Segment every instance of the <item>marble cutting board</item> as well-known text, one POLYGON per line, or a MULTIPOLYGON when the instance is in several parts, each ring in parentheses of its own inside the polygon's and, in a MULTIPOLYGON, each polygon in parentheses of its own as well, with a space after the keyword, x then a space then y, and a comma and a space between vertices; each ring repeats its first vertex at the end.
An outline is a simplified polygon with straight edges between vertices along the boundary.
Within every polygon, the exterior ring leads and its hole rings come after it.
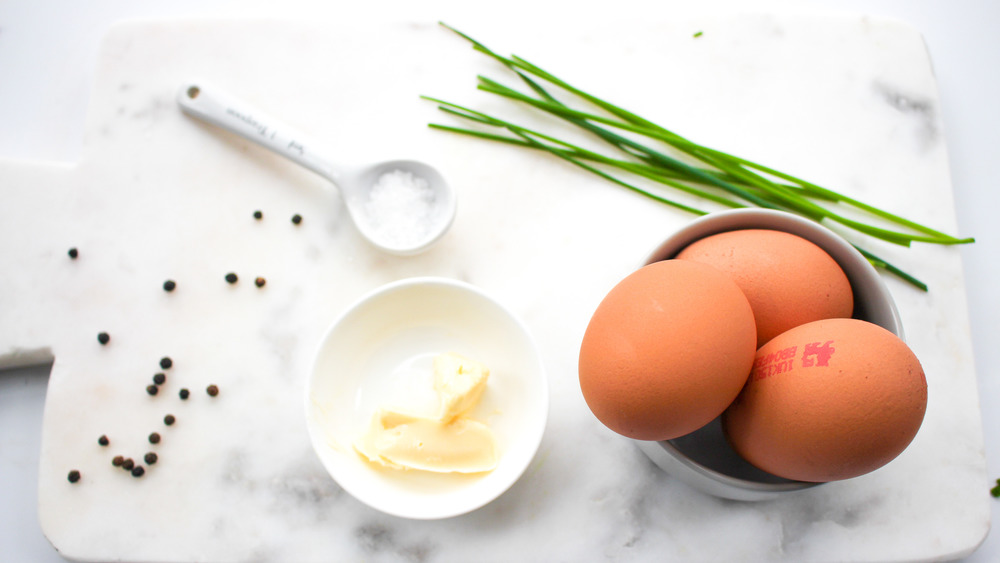
MULTIPOLYGON (((930 397, 925 424, 910 448, 888 466, 861 478, 826 485, 776 502, 742 503, 709 498, 660 473, 632 444, 598 424, 582 400, 576 380, 576 354, 587 320, 604 293, 690 216, 643 199, 547 157, 427 130, 427 121, 449 121, 418 95, 428 94, 541 123, 541 117, 502 106, 474 89, 476 73, 504 77, 501 69, 429 20, 386 22, 175 21, 131 23, 115 28, 104 43, 92 97, 83 157, 75 164, 0 161, 0 312, 0 367, 54 361, 46 402, 39 480, 39 511, 43 532, 63 555, 74 559, 147 561, 512 560, 663 559, 739 561, 916 561, 958 557, 975 549, 990 527, 983 446, 960 258, 953 248, 868 246, 927 281, 927 295, 888 278, 910 344, 926 368, 930 397), (328 477, 309 448, 302 410, 303 382, 321 332, 353 299, 383 283, 415 275, 447 276, 477 284, 520 314, 538 341, 550 378, 551 408, 547 432, 533 465, 513 488, 491 504, 468 515, 441 521, 407 521, 383 515, 353 500, 328 477), (305 130, 344 163, 400 156, 426 159, 440 167, 459 192, 459 213, 452 231, 430 252, 410 259, 383 255, 359 239, 335 194, 317 178, 247 142, 182 116, 173 100, 181 82, 203 77, 305 130), (139 480, 111 466, 113 454, 139 458, 152 449, 160 458, 139 480), (175 362, 156 397, 144 391, 165 355, 175 362), (69 469, 82 471, 79 484, 66 481, 69 469), (146 439, 155 430, 164 438, 154 447, 146 439), (221 387, 217 398, 204 393, 210 383, 221 387), (177 280, 175 292, 162 291, 166 279, 177 280), (95 337, 103 330, 112 336, 105 347, 95 337), (241 278, 232 286, 223 280, 230 271, 241 278)), ((919 33, 900 24, 864 18, 736 15, 676 21, 599 19, 541 34, 546 22, 524 23, 515 34, 500 18, 451 23, 503 52, 512 50, 583 87, 706 144, 757 160, 956 233, 946 146, 931 63, 919 33)))

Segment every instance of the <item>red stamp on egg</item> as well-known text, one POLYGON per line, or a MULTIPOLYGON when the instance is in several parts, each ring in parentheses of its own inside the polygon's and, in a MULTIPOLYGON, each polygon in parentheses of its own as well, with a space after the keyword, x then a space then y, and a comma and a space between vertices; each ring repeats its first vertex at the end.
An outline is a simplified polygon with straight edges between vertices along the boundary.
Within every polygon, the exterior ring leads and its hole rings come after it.
MULTIPOLYGON (((755 381, 765 379, 772 376, 790 371, 795 367, 795 358, 800 346, 790 346, 755 358, 750 378, 755 381)), ((800 359, 802 368, 821 367, 827 367, 836 350, 833 340, 828 341, 807 343, 802 348, 802 354, 800 359)))
POLYGON ((831 358, 836 350, 833 346, 833 340, 824 342, 821 346, 820 342, 809 343, 805 345, 802 358, 802 367, 812 367, 817 366, 824 367, 828 366, 831 358))
POLYGON ((752 380, 759 380, 791 370, 794 366, 794 359, 799 346, 792 346, 755 358, 751 375, 752 380))

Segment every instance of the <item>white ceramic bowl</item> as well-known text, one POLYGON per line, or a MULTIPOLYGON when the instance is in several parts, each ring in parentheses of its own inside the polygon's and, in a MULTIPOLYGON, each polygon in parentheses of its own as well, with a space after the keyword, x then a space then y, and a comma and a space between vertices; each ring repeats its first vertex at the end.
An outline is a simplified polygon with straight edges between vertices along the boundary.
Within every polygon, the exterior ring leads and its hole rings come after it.
MULTIPOLYGON (((902 338, 903 332, 897 309, 887 288, 872 265, 849 243, 832 231, 810 220, 785 212, 757 209, 740 209, 709 214, 693 221, 670 237, 654 250, 643 265, 672 258, 684 248, 699 239, 722 232, 744 229, 769 229, 792 233, 817 244, 835 259, 850 280, 855 301, 854 317, 878 324, 902 338)), ((720 419, 716 418, 706 426, 688 435, 668 441, 636 441, 641 450, 656 464, 671 475, 699 490, 715 496, 737 500, 765 500, 812 487, 818 484, 789 480, 766 473, 743 460, 728 444, 723 434, 720 419)))
POLYGON ((333 324, 321 342, 307 383, 306 412, 310 440, 324 466, 345 491, 369 506, 392 515, 416 519, 439 519, 463 514, 491 502, 517 481, 534 457, 542 437, 548 413, 548 386, 540 356, 525 326, 507 309, 472 285, 443 278, 411 278, 386 285, 361 298, 333 324), (491 372, 483 397, 471 416, 488 423, 496 437, 499 457, 498 466, 489 473, 468 475, 396 470, 378 467, 363 459, 353 448, 353 441, 364 432, 375 409, 411 394, 419 399, 419 388, 430 385, 432 356, 448 352, 457 353, 487 365, 491 372))

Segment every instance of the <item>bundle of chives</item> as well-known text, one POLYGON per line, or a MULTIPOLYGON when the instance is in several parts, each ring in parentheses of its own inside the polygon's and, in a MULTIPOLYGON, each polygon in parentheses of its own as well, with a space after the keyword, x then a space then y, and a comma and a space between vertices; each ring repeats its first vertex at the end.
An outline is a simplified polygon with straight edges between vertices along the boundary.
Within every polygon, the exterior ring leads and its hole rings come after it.
MULTIPOLYGON (((473 109, 427 96, 422 97, 439 105, 439 109, 457 117, 501 130, 497 133, 432 123, 431 128, 548 152, 602 178, 660 202, 701 216, 708 212, 663 196, 624 180, 610 171, 617 171, 647 179, 730 208, 754 206, 791 212, 819 222, 825 220, 878 239, 905 246, 915 242, 951 245, 975 242, 973 238, 957 238, 844 195, 751 161, 700 145, 637 115, 585 92, 518 56, 504 57, 468 36, 442 23, 447 28, 471 43, 474 49, 498 61, 518 76, 531 92, 525 93, 483 76, 478 77, 480 90, 530 106, 564 120, 597 137, 621 153, 625 158, 611 157, 473 109), (543 87, 541 80, 606 112, 603 116, 569 107, 543 87), (880 227, 847 217, 831 208, 832 204, 851 207, 895 227, 880 227), (702 164, 694 166, 638 141, 634 137, 642 137, 666 145, 678 153, 702 164)), ((926 291, 924 283, 866 250, 854 245, 876 268, 883 269, 926 291)))

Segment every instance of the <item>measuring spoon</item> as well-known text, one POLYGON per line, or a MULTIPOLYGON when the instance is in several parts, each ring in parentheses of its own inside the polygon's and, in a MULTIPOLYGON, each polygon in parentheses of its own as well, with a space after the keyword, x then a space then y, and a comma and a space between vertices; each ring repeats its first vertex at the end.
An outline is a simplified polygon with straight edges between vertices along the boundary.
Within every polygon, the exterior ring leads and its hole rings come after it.
POLYGON ((225 93, 201 82, 192 82, 183 85, 178 94, 178 103, 185 113, 239 135, 297 163, 336 185, 359 232, 375 246, 386 252, 397 255, 412 255, 426 250, 444 234, 452 224, 456 210, 456 195, 438 171, 425 163, 411 160, 393 160, 358 168, 336 167, 323 157, 313 152, 312 147, 300 133, 225 93))

